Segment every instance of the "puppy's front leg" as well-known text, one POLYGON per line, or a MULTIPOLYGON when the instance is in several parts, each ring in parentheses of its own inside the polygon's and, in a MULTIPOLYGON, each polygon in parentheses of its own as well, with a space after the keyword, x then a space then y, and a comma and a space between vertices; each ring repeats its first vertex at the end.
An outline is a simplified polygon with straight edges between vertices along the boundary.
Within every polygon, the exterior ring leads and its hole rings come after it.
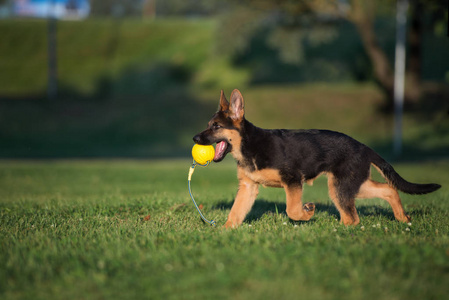
POLYGON ((236 196, 234 203, 232 207, 227 221, 224 226, 227 228, 233 228, 237 227, 242 224, 247 214, 248 214, 252 207, 258 194, 259 185, 248 178, 239 176, 239 189, 236 196))

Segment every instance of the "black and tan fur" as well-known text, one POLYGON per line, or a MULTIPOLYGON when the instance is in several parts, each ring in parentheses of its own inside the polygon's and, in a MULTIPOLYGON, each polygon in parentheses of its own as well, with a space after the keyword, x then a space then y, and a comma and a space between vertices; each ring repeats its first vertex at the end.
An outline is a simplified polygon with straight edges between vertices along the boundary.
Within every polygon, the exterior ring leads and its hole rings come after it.
POLYGON ((239 188, 225 227, 237 227, 242 223, 257 197, 259 185, 284 188, 286 195, 286 212, 290 219, 307 221, 313 216, 316 206, 312 203, 302 204, 302 191, 304 183, 312 184, 313 180, 324 173, 328 178, 329 195, 339 211, 342 223, 346 225, 355 225, 360 222, 355 205, 355 198, 372 198, 377 197, 385 200, 391 205, 396 219, 402 222, 409 222, 410 218, 404 211, 397 189, 409 194, 423 194, 432 192, 441 187, 437 184, 414 184, 403 179, 386 161, 370 148, 346 135, 337 132, 325 130, 287 130, 283 129, 269 130, 258 128, 244 118, 244 100, 239 90, 233 90, 229 103, 221 91, 219 111, 209 121, 207 129, 196 135, 193 139, 195 143, 207 145, 218 143, 223 146, 224 151, 216 154, 214 161, 219 162, 230 152, 237 162, 238 170, 239 188), (370 168, 373 164, 386 179, 387 183, 376 182, 370 179, 370 168))

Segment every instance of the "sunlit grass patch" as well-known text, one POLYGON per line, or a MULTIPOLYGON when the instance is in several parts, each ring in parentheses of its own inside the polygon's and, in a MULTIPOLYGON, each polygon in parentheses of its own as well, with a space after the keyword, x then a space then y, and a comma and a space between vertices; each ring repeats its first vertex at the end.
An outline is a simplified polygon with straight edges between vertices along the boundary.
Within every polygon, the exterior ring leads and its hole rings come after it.
POLYGON ((310 222, 292 222, 285 214, 285 197, 282 189, 262 189, 252 211, 242 226, 234 230, 225 230, 221 226, 225 222, 237 189, 235 165, 229 161, 198 169, 192 179, 193 192, 205 215, 217 222, 217 228, 203 223, 194 208, 187 191, 187 174, 190 160, 172 161, 64 161, 48 162, 0 161, 0 294, 2 299, 32 298, 36 299, 58 299, 137 298, 143 295, 153 298, 248 298, 259 299, 293 297, 307 293, 309 299, 382 299, 386 298, 443 299, 448 292, 446 276, 449 265, 449 248, 448 193, 444 183, 448 181, 447 162, 397 165, 398 171, 410 180, 440 182, 444 187, 434 194, 419 196, 402 195, 405 208, 412 218, 411 224, 395 222, 388 204, 378 199, 357 202, 361 223, 349 228, 340 224, 338 214, 327 196, 326 179, 318 179, 313 187, 305 187, 304 201, 313 201, 317 206, 316 213, 310 222))

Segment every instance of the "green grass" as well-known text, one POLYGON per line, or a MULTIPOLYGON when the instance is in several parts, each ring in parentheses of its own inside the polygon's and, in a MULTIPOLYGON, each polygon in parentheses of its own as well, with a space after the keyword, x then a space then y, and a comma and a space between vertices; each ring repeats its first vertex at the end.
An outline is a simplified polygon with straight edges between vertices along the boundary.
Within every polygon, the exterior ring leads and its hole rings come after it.
MULTIPOLYGON (((87 96, 98 93, 105 81, 123 81, 133 73, 142 73, 157 64, 163 63, 169 65, 182 66, 192 72, 200 68, 210 53, 214 23, 209 21, 161 20, 144 22, 137 20, 94 19, 81 22, 57 22, 58 79, 60 92, 87 96)), ((45 94, 47 74, 47 22, 40 20, 0 20, 0 30, 4 41, 0 47, 0 66, 3 71, 0 75, 0 96, 21 96, 45 94)), ((123 86, 114 86, 114 93, 122 93, 123 86)))
MULTIPOLYGON (((361 225, 347 228, 339 224, 337 213, 327 196, 325 178, 318 179, 313 187, 305 187, 304 199, 317 203, 317 212, 309 223, 291 223, 286 216, 284 194, 281 189, 261 189, 258 200, 242 227, 228 231, 202 223, 188 195, 186 178, 190 162, 186 160, 154 161, 0 161, 0 298, 5 299, 229 299, 283 299, 288 298, 333 299, 444 299, 448 295, 449 249, 449 222, 448 161, 396 164, 395 168, 409 180, 419 182, 438 182, 444 187, 434 194, 419 196, 402 195, 404 206, 413 219, 411 225, 395 222, 389 206, 380 200, 359 201, 357 206, 361 219, 361 225)), ((223 225, 230 209, 237 186, 234 164, 229 157, 225 162, 196 170, 192 180, 193 194, 207 217, 223 225)))
MULTIPOLYGON (((217 109, 220 89, 196 89, 188 85, 176 83, 165 87, 156 93, 146 96, 119 97, 115 99, 92 100, 69 99, 53 102, 38 100, 23 101, 19 100, 0 101, 0 157, 18 158, 53 157, 181 157, 189 152, 194 134, 204 129, 210 117, 217 109)), ((382 96, 375 86, 368 84, 323 84, 304 85, 269 85, 241 88, 245 101, 247 119, 256 125, 265 128, 311 128, 328 129, 343 132, 366 144, 387 157, 392 148, 393 116, 380 113, 377 109, 382 100, 382 96)), ((449 146, 449 120, 446 116, 446 110, 442 109, 431 113, 423 114, 409 112, 404 115, 404 159, 418 159, 440 157, 447 158, 449 146)), ((232 90, 227 88, 226 93, 229 98, 232 90)))
MULTIPOLYGON (((86 98, 91 101, 97 101, 100 97, 105 98, 127 96, 140 96, 145 95, 147 99, 171 80, 181 77, 196 85, 231 87, 248 83, 249 70, 233 66, 231 57, 217 54, 215 42, 217 22, 211 19, 162 19, 142 21, 141 19, 89 19, 81 22, 61 21, 57 22, 57 64, 59 99, 86 98), (173 74, 173 69, 179 73, 173 74)), ((41 100, 46 97, 47 73, 47 20, 24 20, 0 20, 0 30, 2 37, 0 48, 0 97, 41 100)))

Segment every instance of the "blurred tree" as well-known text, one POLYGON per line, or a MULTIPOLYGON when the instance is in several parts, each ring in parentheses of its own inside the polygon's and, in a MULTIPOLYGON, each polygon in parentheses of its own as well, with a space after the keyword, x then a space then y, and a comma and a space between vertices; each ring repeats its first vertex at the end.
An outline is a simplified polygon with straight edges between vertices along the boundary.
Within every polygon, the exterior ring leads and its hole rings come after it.
POLYGON ((408 66, 407 75, 409 81, 408 88, 408 95, 409 99, 415 102, 420 99, 421 93, 421 66, 422 54, 421 47, 423 31, 423 19, 424 5, 422 1, 412 1, 410 9, 410 22, 409 37, 408 41, 409 45, 409 62, 408 66))
MULTIPOLYGON (((423 91, 423 87, 421 78, 422 54, 422 46, 424 30, 425 28, 424 19, 427 15, 429 20, 428 28, 434 28, 442 21, 448 18, 444 15, 448 4, 447 0, 409 0, 408 37, 408 65, 406 71, 407 83, 405 93, 405 101, 417 103, 421 98, 423 91)), ((373 21, 375 17, 376 9, 376 4, 379 5, 379 1, 376 2, 364 0, 351 0, 351 8, 348 15, 348 20, 354 23, 358 30, 366 50, 371 59, 376 79, 388 96, 391 105, 392 104, 393 82, 393 72, 387 57, 379 46, 374 30, 373 21)), ((391 12, 394 8, 394 1, 383 1, 383 9, 391 12)))
POLYGON ((394 78, 392 68, 387 56, 379 44, 374 28, 373 23, 375 18, 377 2, 362 0, 351 0, 351 4, 346 15, 347 19, 355 25, 359 33, 366 52, 370 58, 372 63, 375 78, 380 86, 388 96, 392 100, 394 82, 394 78))
MULTIPOLYGON (((219 45, 223 49, 233 51, 242 51, 248 46, 249 38, 261 25, 270 28, 267 38, 269 44, 279 50, 279 54, 282 59, 290 63, 300 63, 304 60, 302 44, 305 39, 310 43, 325 42, 333 39, 336 34, 333 30, 335 22, 347 21, 353 24, 356 28, 364 48, 371 62, 374 79, 387 96, 388 106, 392 107, 394 79, 392 65, 385 51, 381 46, 374 24, 377 17, 382 14, 394 19, 395 1, 389 0, 380 0, 376 1, 366 0, 272 0, 233 0, 235 11, 224 18, 221 26, 225 44, 219 45)), ((430 26, 437 27, 440 21, 447 18, 444 13, 448 0, 411 0, 409 14, 409 45, 407 78, 408 82, 405 97, 406 101, 417 101, 421 95, 421 51, 424 16, 429 14, 430 26)))

